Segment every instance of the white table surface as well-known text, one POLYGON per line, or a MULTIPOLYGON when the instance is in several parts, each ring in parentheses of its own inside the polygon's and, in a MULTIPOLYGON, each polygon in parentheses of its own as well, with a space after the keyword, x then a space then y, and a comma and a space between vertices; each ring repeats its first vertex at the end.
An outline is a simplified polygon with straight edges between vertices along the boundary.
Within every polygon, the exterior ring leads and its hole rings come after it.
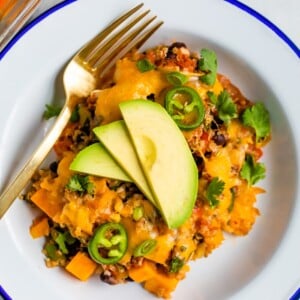
MULTIPOLYGON (((249 6, 253 9, 257 11, 267 18, 281 29, 299 48, 300 46, 300 0, 241 0, 239 1, 249 6)), ((45 10, 58 3, 64 1, 54 0, 42 0, 41 3, 34 16, 36 16, 41 13, 45 10)), ((221 0, 211 0, 214 1, 223 1, 221 0)), ((159 0, 152 0, 155 1, 161 1, 159 0)))

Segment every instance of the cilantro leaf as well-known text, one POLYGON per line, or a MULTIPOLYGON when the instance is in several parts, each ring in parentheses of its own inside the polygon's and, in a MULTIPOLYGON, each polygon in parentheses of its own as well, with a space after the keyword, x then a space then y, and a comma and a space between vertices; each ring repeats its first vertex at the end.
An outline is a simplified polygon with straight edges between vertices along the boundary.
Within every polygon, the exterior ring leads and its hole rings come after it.
POLYGON ((240 176, 247 181, 249 185, 253 185, 263 178, 265 178, 265 171, 266 173, 265 165, 262 163, 256 163, 251 155, 246 155, 245 161, 242 167, 240 172, 240 176))
POLYGON ((76 174, 70 178, 68 184, 67 182, 66 188, 74 192, 87 192, 88 194, 92 194, 94 189, 94 184, 89 181, 89 177, 76 174))
POLYGON ((252 127, 255 131, 256 135, 256 140, 258 141, 266 137, 270 134, 270 120, 269 113, 265 107, 263 103, 256 103, 251 107, 247 108, 244 112, 242 116, 242 121, 244 125, 252 127))
POLYGON ((198 68, 207 74, 200 76, 200 80, 205 83, 209 85, 213 85, 215 82, 217 74, 217 57, 214 51, 213 50, 205 49, 206 48, 200 50, 201 57, 198 63, 198 68))
POLYGON ((218 99, 217 95, 211 91, 208 91, 207 93, 207 97, 208 96, 210 101, 213 105, 217 105, 218 99))
POLYGON ((78 105, 76 106, 75 107, 71 114, 70 121, 74 123, 79 121, 80 117, 79 111, 79 107, 78 105))
POLYGON ((210 207, 214 207, 218 205, 219 201, 216 197, 221 195, 224 189, 225 183, 225 182, 221 180, 220 181, 218 177, 214 177, 207 187, 206 196, 209 202, 210 207))
POLYGON ((218 95, 218 99, 216 107, 217 107, 218 115, 221 120, 227 124, 232 118, 236 118, 238 115, 236 106, 228 92, 225 90, 218 95))
POLYGON ((172 273, 176 273, 183 267, 184 263, 184 261, 178 257, 175 257, 171 259, 169 266, 169 272, 172 273))
POLYGON ((236 118, 238 116, 237 112, 237 108, 230 95, 226 90, 223 90, 218 96, 212 92, 210 91, 207 92, 207 96, 208 96, 210 101, 216 108, 218 113, 218 117, 225 123, 228 124, 228 123, 232 118, 236 118))
POLYGON ((51 104, 46 104, 45 106, 45 110, 43 114, 43 118, 46 120, 50 119, 51 118, 55 117, 59 115, 62 109, 60 106, 50 105, 51 104))

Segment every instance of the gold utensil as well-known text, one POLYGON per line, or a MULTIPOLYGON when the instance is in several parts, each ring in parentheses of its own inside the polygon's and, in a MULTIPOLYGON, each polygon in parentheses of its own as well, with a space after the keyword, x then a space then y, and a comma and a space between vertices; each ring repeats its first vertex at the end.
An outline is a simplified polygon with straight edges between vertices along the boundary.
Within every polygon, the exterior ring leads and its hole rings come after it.
POLYGON ((63 80, 66 96, 66 101, 62 110, 55 123, 42 142, 17 176, 7 187, 0 196, 0 219, 2 217, 13 202, 19 195, 52 148, 55 142, 68 122, 77 100, 83 97, 87 97, 91 91, 95 89, 99 78, 103 76, 115 63, 119 58, 129 51, 135 48, 139 49, 164 22, 153 22, 157 17, 145 17, 149 14, 150 10, 143 12, 139 10, 143 7, 142 3, 129 11, 120 17, 85 45, 72 59, 67 66, 64 72, 63 80))
POLYGON ((1 52, 10 41, 17 32, 22 28, 32 15, 38 6, 41 0, 27 0, 23 1, 15 0, 10 0, 2 1, 0 0, 0 50, 1 52))

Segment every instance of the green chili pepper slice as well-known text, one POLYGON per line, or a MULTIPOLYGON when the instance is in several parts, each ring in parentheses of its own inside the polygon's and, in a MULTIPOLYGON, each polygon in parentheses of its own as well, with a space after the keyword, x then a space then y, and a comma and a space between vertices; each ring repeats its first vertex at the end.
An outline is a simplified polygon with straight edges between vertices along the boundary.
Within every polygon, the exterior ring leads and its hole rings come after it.
POLYGON ((105 264, 112 264, 116 263, 125 255, 127 248, 128 244, 128 240, 126 231, 124 227, 119 223, 110 222, 101 225, 97 228, 95 233, 88 243, 88 251, 92 259, 98 263, 105 264))
POLYGON ((195 128, 199 126, 203 122, 205 111, 205 109, 201 98, 197 91, 190 87, 186 86, 182 86, 178 87, 171 88, 166 94, 165 99, 165 107, 167 111, 176 123, 178 127, 184 130, 190 130, 195 128))
POLYGON ((134 251, 133 255, 134 257, 138 257, 143 256, 152 252, 155 248, 157 244, 157 241, 154 239, 149 239, 144 241, 135 248, 134 251))

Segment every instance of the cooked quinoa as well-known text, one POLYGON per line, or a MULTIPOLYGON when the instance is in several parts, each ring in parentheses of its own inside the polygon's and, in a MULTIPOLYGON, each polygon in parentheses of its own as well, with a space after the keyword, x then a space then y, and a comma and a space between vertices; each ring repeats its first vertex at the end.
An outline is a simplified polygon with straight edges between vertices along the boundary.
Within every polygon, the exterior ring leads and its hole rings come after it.
POLYGON ((209 85, 199 79, 206 72, 199 68, 200 54, 191 52, 184 43, 176 42, 169 46, 161 45, 143 52, 132 52, 117 62, 113 75, 105 84, 105 88, 94 91, 77 105, 68 124, 55 144, 54 149, 57 158, 45 169, 39 170, 32 180, 32 187, 24 197, 40 210, 40 215, 33 223, 30 230, 33 237, 46 237, 43 250, 47 267, 62 267, 81 280, 86 280, 91 276, 98 276, 101 280, 110 284, 116 284, 134 281, 142 284, 145 289, 159 297, 169 299, 178 282, 184 278, 190 261, 205 257, 222 244, 225 233, 241 236, 247 235, 253 226, 260 211, 255 207, 257 195, 264 192, 262 188, 255 186, 256 182, 264 177, 264 165, 258 162, 263 153, 262 148, 270 139, 270 134, 260 137, 256 130, 243 120, 243 115, 254 106, 226 76, 218 74, 213 84, 209 85), (198 195, 191 215, 183 225, 175 229, 169 229, 160 213, 133 183, 84 174, 78 174, 68 169, 77 152, 98 141, 91 130, 97 126, 121 119, 118 103, 138 98, 158 102, 163 106, 165 92, 170 86, 164 75, 170 71, 182 73, 190 79, 184 85, 193 88, 201 97, 205 110, 204 120, 198 127, 188 130, 182 130, 198 168, 198 195), (127 247, 126 252, 119 261, 110 264, 95 262, 88 251, 88 244, 99 226, 107 223, 121 224, 127 234, 127 247), (234 112, 227 118, 220 114, 221 106, 215 103, 219 95, 226 96, 225 104, 234 108, 234 112), (147 240, 155 241, 152 251, 140 256, 134 254, 137 247, 147 240), (257 178, 252 180, 245 175, 245 163, 261 171, 257 178), (136 61, 146 60, 152 64, 153 68, 146 72, 141 72, 136 65, 136 61), (76 190, 71 186, 75 179, 81 184, 83 190, 76 190), (212 193, 213 184, 220 188, 212 193))

